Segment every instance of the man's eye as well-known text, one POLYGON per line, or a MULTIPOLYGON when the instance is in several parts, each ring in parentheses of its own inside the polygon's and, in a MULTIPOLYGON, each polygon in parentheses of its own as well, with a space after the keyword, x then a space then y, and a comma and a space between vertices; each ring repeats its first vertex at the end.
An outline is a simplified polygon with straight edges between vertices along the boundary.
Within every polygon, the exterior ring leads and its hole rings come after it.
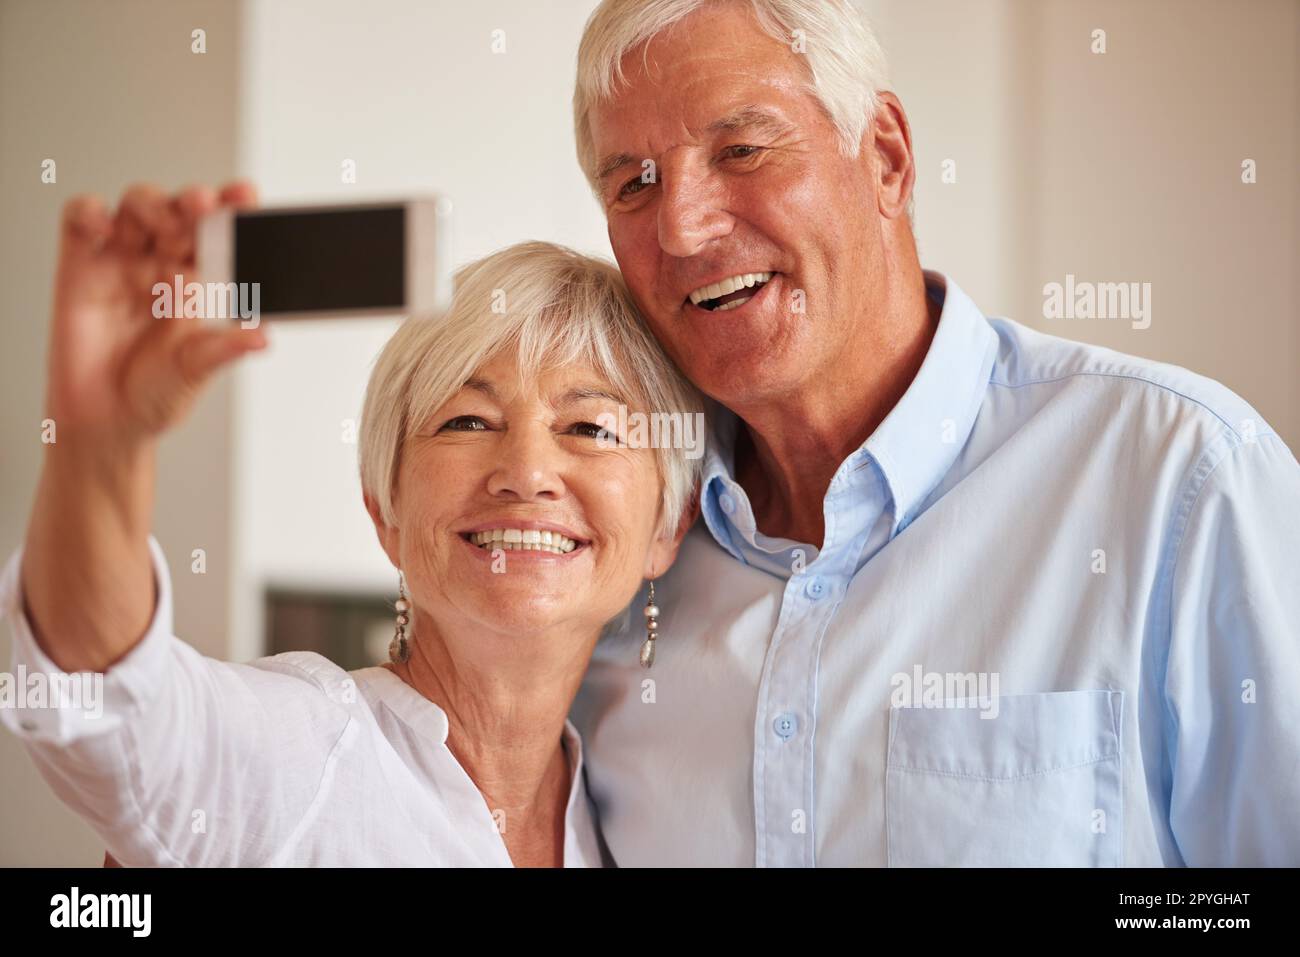
POLYGON ((650 184, 638 176, 625 183, 620 189, 618 194, 618 198, 626 198, 641 191, 641 188, 650 184))
POLYGON ((442 426, 439 431, 483 431, 488 428, 482 419, 476 416, 460 416, 451 419, 442 426))
POLYGON ((615 433, 594 423, 588 422, 582 422, 574 425, 570 430, 576 434, 596 439, 611 444, 620 444, 615 433))
POLYGON ((761 148, 756 146, 744 145, 734 145, 724 149, 724 155, 730 158, 747 158, 752 156, 759 152, 761 148))

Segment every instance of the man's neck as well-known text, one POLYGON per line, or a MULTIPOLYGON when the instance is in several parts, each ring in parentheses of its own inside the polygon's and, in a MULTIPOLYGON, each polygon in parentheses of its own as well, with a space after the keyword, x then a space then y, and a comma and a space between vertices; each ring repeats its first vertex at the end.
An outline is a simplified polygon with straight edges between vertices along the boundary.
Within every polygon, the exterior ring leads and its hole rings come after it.
POLYGON ((805 378, 805 388, 755 408, 734 410, 742 420, 736 436, 734 474, 750 499, 758 529, 765 534, 822 547, 825 529, 823 503, 832 478, 844 460, 867 440, 906 392, 925 359, 942 309, 927 294, 919 266, 913 280, 890 293, 881 312, 875 307, 872 314, 889 318, 861 340, 858 348, 841 356, 833 368, 805 378))

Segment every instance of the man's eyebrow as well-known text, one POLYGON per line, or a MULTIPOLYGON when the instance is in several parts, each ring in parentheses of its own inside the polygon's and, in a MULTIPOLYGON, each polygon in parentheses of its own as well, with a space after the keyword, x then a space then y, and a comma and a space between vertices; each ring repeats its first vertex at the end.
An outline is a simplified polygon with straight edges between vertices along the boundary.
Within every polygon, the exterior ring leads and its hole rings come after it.
POLYGON ((597 170, 596 181, 601 183, 616 171, 624 166, 639 162, 636 158, 627 153, 620 153, 606 158, 599 166, 597 170))
POLYGON ((756 106, 744 106, 711 123, 705 128, 709 134, 726 133, 735 133, 750 130, 774 136, 788 132, 793 128, 791 124, 772 112, 756 106))
MULTIPOLYGON (((777 136, 787 133, 793 129, 792 125, 772 112, 755 106, 745 106, 711 123, 705 128, 705 132, 715 135, 720 132, 733 133, 750 130, 772 136, 777 136)), ((619 153, 608 157, 597 167, 596 182, 602 182, 615 172, 626 165, 639 163, 638 158, 628 153, 619 153)))

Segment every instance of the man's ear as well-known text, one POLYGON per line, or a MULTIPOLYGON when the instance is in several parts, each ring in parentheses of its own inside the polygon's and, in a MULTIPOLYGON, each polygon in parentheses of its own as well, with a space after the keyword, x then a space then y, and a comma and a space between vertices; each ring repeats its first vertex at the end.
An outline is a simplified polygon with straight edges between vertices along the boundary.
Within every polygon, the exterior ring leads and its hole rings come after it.
POLYGON ((389 526, 385 522, 377 502, 367 493, 363 492, 363 500, 366 510, 373 522, 379 542, 393 566, 400 570, 400 530, 389 526))
POLYGON ((877 165, 877 192, 879 213, 887 219, 895 219, 904 215, 913 191, 916 174, 910 126, 901 102, 893 92, 883 91, 878 94, 878 107, 875 117, 863 139, 863 144, 873 150, 877 165))
POLYGON ((672 535, 659 535, 653 543, 647 558, 647 566, 643 576, 649 579, 656 578, 665 573, 674 563, 684 537, 700 516, 700 490, 697 484, 672 535))

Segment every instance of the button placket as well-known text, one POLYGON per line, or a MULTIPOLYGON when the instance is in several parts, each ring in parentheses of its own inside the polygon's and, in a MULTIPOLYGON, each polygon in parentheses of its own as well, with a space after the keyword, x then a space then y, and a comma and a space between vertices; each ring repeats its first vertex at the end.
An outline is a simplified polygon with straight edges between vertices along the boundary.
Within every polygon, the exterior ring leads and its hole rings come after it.
POLYGON ((788 580, 781 614, 766 665, 759 705, 765 727, 757 743, 755 790, 758 866, 808 867, 814 865, 813 758, 817 661, 822 640, 839 602, 830 599, 837 593, 830 580, 844 550, 835 543, 833 522, 828 523, 825 545, 829 545, 808 568, 788 580))

